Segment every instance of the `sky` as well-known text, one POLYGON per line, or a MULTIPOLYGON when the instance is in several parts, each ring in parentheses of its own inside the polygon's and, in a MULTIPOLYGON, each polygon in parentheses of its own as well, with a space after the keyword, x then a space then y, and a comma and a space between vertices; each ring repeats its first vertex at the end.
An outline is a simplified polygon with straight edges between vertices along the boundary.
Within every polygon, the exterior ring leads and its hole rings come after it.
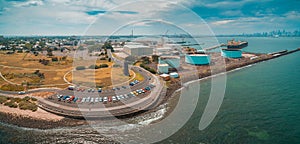
POLYGON ((274 30, 285 30, 290 31, 299 30, 300 20, 299 0, 228 0, 224 1, 212 0, 124 0, 0 0, 0 35, 111 35, 115 34, 126 35, 130 35, 132 32, 137 35, 170 34, 181 34, 181 33, 194 35, 221 34, 236 34, 260 32, 266 32, 274 30))

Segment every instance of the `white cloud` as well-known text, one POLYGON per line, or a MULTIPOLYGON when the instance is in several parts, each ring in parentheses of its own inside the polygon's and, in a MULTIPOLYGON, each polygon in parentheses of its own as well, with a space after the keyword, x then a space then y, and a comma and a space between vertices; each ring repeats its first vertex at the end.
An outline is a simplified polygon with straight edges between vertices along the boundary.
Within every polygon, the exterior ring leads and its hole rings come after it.
POLYGON ((223 25, 228 24, 236 21, 234 20, 222 20, 218 21, 212 22, 213 25, 223 25))
POLYGON ((18 2, 16 1, 12 2, 13 6, 18 7, 25 7, 36 6, 40 6, 44 4, 45 3, 41 0, 28 0, 30 1, 18 2))

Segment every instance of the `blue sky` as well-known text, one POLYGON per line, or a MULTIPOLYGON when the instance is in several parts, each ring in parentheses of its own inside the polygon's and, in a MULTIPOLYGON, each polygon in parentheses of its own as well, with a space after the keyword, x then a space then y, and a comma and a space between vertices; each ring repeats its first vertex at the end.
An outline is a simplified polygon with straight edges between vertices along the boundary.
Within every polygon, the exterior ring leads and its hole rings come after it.
POLYGON ((283 29, 291 31, 295 30, 299 30, 300 22, 299 0, 265 0, 261 1, 253 0, 229 0, 225 1, 209 0, 174 0, 170 1, 158 0, 95 0, 0 0, 0 35, 96 35, 108 35, 113 33, 129 35, 133 29, 135 34, 176 34, 184 32, 197 35, 206 34, 235 34, 259 32, 269 31, 283 29))

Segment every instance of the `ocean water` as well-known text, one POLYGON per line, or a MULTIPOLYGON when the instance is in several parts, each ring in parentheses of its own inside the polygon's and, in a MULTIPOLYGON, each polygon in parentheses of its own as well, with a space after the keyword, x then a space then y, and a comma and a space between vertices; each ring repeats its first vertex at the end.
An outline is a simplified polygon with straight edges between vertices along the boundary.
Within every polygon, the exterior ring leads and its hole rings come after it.
POLYGON ((220 143, 300 143, 300 88, 300 52, 296 53, 265 62, 260 63, 244 69, 227 74, 227 81, 225 97, 219 112, 213 122, 205 130, 201 131, 197 128, 210 92, 210 81, 208 80, 201 82, 201 91, 198 106, 192 117, 183 128, 174 135, 161 143, 220 143))
MULTIPOLYGON (((177 132, 169 138, 158 143, 254 143, 300 143, 300 72, 300 51, 293 54, 257 64, 247 68, 232 72, 227 74, 227 80, 225 97, 221 107, 214 121, 205 129, 201 131, 198 129, 200 120, 210 92, 210 79, 201 81, 201 90, 198 103, 196 110, 189 121, 177 132)), ((82 131, 76 128, 67 130, 64 134, 64 129, 45 131, 26 129, 10 126, 0 123, 0 143, 25 143, 56 142, 57 137, 62 142, 69 143, 63 140, 77 139, 82 135, 82 131)), ((249 47, 245 48, 244 51, 266 53, 287 49, 291 50, 300 47, 300 38, 235 38, 249 41, 249 47)), ((96 136, 88 136, 80 140, 92 142, 96 136)), ((230 38, 220 37, 218 41, 225 42, 230 38)), ((205 45, 212 46, 215 42, 206 42, 205 45)))

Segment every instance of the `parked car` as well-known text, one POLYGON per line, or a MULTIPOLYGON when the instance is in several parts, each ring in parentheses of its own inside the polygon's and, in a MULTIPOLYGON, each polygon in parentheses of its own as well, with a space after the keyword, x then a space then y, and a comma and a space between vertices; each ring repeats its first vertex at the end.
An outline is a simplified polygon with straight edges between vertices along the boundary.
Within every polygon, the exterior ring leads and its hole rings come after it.
POLYGON ((84 99, 83 97, 81 101, 82 103, 86 101, 86 100, 85 96, 84 99))
POLYGON ((68 90, 72 90, 72 92, 75 88, 75 86, 68 86, 68 90))
POLYGON ((104 97, 103 99, 103 103, 107 103, 108 101, 108 97, 104 97))
POLYGON ((112 98, 110 97, 108 97, 108 102, 112 102, 112 98))
POLYGON ((98 92, 101 93, 102 92, 102 88, 98 88, 98 92))
POLYGON ((91 98, 90 101, 92 104, 94 102, 94 98, 91 98))
POLYGON ((69 100, 68 101, 70 102, 74 100, 75 98, 75 96, 71 96, 69 100))
POLYGON ((117 100, 115 96, 113 96, 112 99, 113 102, 116 102, 117 100))
POLYGON ((75 103, 80 99, 76 97, 77 98, 74 98, 73 102, 75 102, 75 103))
POLYGON ((103 102, 103 98, 101 97, 99 97, 99 102, 103 102))
POLYGON ((149 86, 150 88, 154 88, 156 86, 154 84, 150 84, 149 86))
POLYGON ((63 96, 63 100, 67 100, 65 99, 70 98, 70 96, 63 96))
POLYGON ((95 99, 95 103, 99 102, 99 97, 98 97, 96 98, 95 99))
POLYGON ((57 95, 58 102, 59 100, 60 102, 63 97, 63 95, 57 95))
POLYGON ((85 102, 90 102, 91 98, 89 97, 88 97, 85 102))

